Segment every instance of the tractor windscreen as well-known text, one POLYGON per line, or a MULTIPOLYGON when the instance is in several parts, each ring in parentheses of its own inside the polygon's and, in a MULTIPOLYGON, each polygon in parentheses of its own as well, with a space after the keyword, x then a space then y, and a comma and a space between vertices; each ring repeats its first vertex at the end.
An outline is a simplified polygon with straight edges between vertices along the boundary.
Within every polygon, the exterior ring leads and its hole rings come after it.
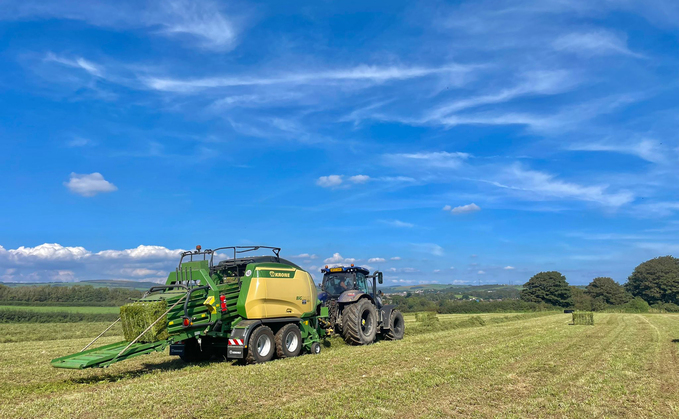
POLYGON ((338 295, 347 290, 356 289, 356 281, 355 274, 350 272, 342 272, 338 273, 328 273, 324 275, 322 287, 323 290, 330 295, 338 295))

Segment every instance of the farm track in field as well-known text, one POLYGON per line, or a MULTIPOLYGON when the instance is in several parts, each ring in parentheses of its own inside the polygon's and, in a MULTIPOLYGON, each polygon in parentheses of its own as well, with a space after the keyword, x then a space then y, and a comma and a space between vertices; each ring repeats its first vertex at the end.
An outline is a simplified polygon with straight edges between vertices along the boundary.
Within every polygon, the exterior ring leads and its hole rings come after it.
MULTIPOLYGON (((679 315, 595 314, 595 326, 569 326, 570 315, 558 314, 528 318, 503 314, 505 323, 493 324, 501 315, 482 315, 487 326, 408 334, 403 341, 383 342, 364 347, 349 347, 334 338, 321 355, 274 361, 263 365, 236 366, 228 362, 212 362, 188 366, 162 353, 133 359, 102 370, 60 370, 49 367, 49 359, 78 350, 88 342, 86 338, 0 343, 0 414, 4 417, 205 417, 453 417, 677 417, 679 408, 679 344, 671 340, 679 338, 679 315)), ((463 321, 473 316, 454 315, 441 322, 463 321)), ((103 339, 107 343, 121 339, 115 336, 103 339)), ((408 321, 408 327, 417 328, 417 323, 408 321)), ((83 324, 67 325, 76 328, 83 324)))

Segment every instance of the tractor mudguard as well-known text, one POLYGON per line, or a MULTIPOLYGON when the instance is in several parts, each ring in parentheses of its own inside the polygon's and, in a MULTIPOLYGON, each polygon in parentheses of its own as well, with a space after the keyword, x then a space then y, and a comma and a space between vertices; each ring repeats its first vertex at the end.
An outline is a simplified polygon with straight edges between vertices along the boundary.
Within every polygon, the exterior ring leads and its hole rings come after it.
POLYGON ((380 308, 379 314, 380 312, 380 321, 382 329, 389 329, 391 328, 391 324, 390 320, 392 312, 396 307, 396 305, 385 305, 380 308))
POLYGON ((373 299, 369 295, 363 292, 355 290, 347 290, 342 293, 337 300, 339 304, 340 303, 350 303, 358 301, 360 298, 367 297, 373 303, 373 299))

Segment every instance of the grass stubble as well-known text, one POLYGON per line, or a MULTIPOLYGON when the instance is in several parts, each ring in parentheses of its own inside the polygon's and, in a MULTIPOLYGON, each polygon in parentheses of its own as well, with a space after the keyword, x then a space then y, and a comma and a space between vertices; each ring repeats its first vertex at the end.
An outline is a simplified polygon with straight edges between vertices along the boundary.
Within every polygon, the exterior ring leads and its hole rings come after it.
MULTIPOLYGON (((224 360, 188 365, 163 353, 140 357, 104 369, 80 370, 53 369, 49 360, 78 350, 107 325, 95 330, 96 323, 38 325, 21 340, 23 325, 0 325, 0 336, 14 335, 15 341, 0 343, 0 417, 254 417, 429 417, 564 417, 575 418, 608 417, 679 417, 679 362, 675 340, 679 337, 679 316, 667 314, 598 314, 595 327, 570 326, 571 315, 550 313, 539 315, 460 315, 441 317, 441 330, 430 331, 407 317, 406 339, 398 342, 380 342, 366 347, 349 347, 334 337, 318 356, 309 355, 257 365, 238 366, 224 360), (72 334, 87 326, 87 337, 72 334), (47 339, 37 339, 42 332, 47 339)), ((122 340, 121 329, 114 329, 111 336, 102 339, 102 344, 122 340)))

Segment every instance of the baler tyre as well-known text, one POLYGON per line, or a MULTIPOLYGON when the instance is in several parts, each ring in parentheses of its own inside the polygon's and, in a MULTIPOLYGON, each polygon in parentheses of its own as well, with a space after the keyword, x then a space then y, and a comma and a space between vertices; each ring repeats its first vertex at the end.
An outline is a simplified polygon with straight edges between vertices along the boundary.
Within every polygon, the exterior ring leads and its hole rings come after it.
POLYGON ((202 347, 198 343, 197 338, 193 338, 185 341, 184 346, 184 354, 179 356, 182 360, 187 363, 201 362, 209 360, 211 358, 212 354, 206 343, 203 343, 202 347))
POLYGON ((403 338, 404 334, 405 325, 403 316, 399 310, 393 310, 390 317, 390 329, 385 331, 384 335, 385 339, 390 340, 399 340, 403 338))
POLYGON ((248 343, 247 363, 261 363, 269 361, 272 359, 275 352, 275 339, 272 330, 266 326, 260 326, 254 330, 250 336, 248 343))
POLYGON ((316 342, 313 342, 310 348, 310 353, 316 355, 320 354, 321 352, 321 347, 320 343, 316 342))
POLYGON ((375 306, 367 299, 362 299, 357 302, 352 304, 345 308, 342 314, 343 322, 343 338, 348 344, 357 345, 365 345, 374 342, 377 330, 377 312, 375 306))
POLYGON ((276 353, 279 358, 288 358, 297 356, 300 354, 302 347, 302 341, 300 329, 295 323, 289 323, 284 326, 276 333, 275 337, 276 353))

